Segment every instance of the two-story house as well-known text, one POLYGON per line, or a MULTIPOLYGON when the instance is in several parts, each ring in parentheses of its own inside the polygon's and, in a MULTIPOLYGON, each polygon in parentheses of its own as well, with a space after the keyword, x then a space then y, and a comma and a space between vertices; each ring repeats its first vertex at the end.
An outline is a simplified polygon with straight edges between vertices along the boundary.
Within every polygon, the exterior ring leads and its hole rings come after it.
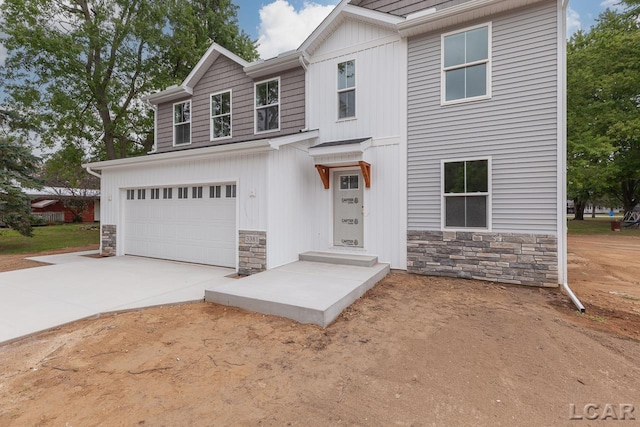
POLYGON ((102 182, 102 252, 113 255, 130 254, 231 267, 246 275, 295 261, 303 251, 321 251, 377 255, 380 261, 415 273, 462 277, 531 285, 554 285, 565 281, 564 166, 565 162, 564 47, 565 0, 343 0, 298 49, 265 61, 249 63, 214 43, 182 84, 147 97, 156 112, 156 147, 148 156, 93 163, 87 168, 100 173, 102 182))

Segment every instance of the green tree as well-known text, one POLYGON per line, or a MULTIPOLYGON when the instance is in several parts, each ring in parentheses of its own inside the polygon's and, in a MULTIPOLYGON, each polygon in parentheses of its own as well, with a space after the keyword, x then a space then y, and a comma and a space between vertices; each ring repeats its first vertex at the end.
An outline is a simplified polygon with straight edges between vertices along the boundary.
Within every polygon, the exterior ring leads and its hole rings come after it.
POLYGON ((90 145, 100 158, 114 159, 142 153, 153 146, 153 113, 142 100, 142 96, 182 80, 195 64, 212 39, 220 38, 221 44, 248 57, 255 56, 255 47, 244 33, 239 32, 235 19, 236 7, 228 0, 94 0, 4 0, 0 7, 4 20, 0 25, 0 34, 5 34, 1 41, 8 50, 8 58, 0 73, 0 81, 4 81, 9 96, 5 104, 13 111, 29 112, 29 120, 38 130, 43 142, 51 147, 61 144, 90 145), (228 21, 218 20, 218 14, 228 21))
POLYGON ((567 52, 568 74, 568 192, 576 204, 576 213, 579 205, 607 195, 615 196, 626 211, 633 209, 640 200, 640 61, 640 29, 637 16, 632 13, 633 7, 624 12, 606 11, 601 14, 596 25, 587 33, 579 32, 570 39, 567 52))
POLYGON ((38 167, 39 159, 33 155, 25 142, 19 139, 0 134, 0 222, 26 236, 32 236, 30 201, 27 195, 23 193, 22 188, 40 188, 40 182, 33 177, 38 167))

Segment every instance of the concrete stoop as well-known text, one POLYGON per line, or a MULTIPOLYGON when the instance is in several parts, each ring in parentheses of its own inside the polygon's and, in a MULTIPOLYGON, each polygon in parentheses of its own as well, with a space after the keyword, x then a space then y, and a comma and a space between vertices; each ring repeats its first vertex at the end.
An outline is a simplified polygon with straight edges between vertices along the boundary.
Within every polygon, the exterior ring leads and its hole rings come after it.
POLYGON ((205 301, 236 307, 260 313, 285 317, 304 323, 310 323, 325 327, 337 318, 344 309, 350 305, 389 273, 390 269, 388 264, 377 263, 377 257, 373 257, 375 261, 373 265, 361 266, 372 262, 369 256, 348 255, 348 262, 361 265, 345 264, 344 260, 333 263, 327 261, 334 257, 344 257, 342 254, 311 253, 314 259, 322 259, 322 261, 305 261, 306 254, 300 254, 300 261, 289 264, 227 283, 212 286, 205 290, 205 301))

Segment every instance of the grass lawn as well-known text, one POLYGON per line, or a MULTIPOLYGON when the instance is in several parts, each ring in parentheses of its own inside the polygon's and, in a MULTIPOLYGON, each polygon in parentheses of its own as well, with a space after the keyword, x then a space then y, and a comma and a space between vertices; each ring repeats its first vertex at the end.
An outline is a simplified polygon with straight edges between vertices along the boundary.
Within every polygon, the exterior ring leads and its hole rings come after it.
POLYGON ((588 217, 585 213, 585 217, 584 221, 575 221, 572 214, 568 219, 568 235, 596 235, 609 234, 635 236, 640 237, 640 229, 636 228, 631 228, 631 229, 622 227, 621 231, 611 231, 611 227, 610 225, 612 220, 621 221, 622 217, 597 216, 594 218, 588 217))
POLYGON ((0 254, 12 254, 34 252, 71 247, 76 247, 99 243, 99 228, 97 224, 87 223, 82 224, 70 224, 35 227, 33 229, 33 237, 25 237, 13 230, 7 229, 0 229, 0 254))

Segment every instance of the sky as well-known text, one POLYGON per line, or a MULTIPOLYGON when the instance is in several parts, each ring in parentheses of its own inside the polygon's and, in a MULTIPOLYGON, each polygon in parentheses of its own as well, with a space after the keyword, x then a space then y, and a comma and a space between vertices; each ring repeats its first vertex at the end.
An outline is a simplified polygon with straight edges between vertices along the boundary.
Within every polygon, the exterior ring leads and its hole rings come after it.
MULTIPOLYGON (((283 52, 297 48, 317 25, 325 18, 339 0, 235 0, 235 4, 239 5, 238 16, 239 26, 254 39, 258 40, 260 44, 258 50, 263 59, 269 58, 283 52)), ((570 0, 567 16, 568 32, 569 36, 579 29, 588 30, 594 23, 598 15, 608 7, 615 7, 619 4, 619 0, 570 0)))

